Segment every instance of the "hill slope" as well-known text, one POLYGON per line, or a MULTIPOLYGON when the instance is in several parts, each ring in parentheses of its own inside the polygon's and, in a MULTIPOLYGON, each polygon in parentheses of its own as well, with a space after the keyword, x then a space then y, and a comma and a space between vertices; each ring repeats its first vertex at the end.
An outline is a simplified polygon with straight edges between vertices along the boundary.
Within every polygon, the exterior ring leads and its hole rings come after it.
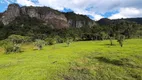
POLYGON ((98 21, 96 22, 101 25, 105 25, 116 24, 118 22, 122 21, 129 22, 127 21, 131 22, 134 22, 138 24, 142 24, 142 18, 132 18, 120 19, 116 19, 112 20, 105 18, 103 18, 98 21))

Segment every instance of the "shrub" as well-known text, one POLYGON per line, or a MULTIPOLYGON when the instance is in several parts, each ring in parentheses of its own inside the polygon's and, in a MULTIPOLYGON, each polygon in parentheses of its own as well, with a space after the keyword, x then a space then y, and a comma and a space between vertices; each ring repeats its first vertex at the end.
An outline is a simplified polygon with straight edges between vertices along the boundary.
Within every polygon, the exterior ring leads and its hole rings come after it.
POLYGON ((44 40, 36 39, 34 43, 34 45, 39 49, 37 50, 41 50, 45 44, 46 44, 44 40))
POLYGON ((54 45, 56 42, 55 38, 46 38, 46 41, 48 45, 54 45))
POLYGON ((5 51, 6 55, 7 54, 14 52, 21 52, 21 45, 19 44, 13 44, 12 42, 8 42, 7 40, 3 42, 3 47, 5 51))
POLYGON ((15 44, 23 43, 25 39, 25 37, 20 35, 12 35, 8 37, 9 40, 15 44))
POLYGON ((20 52, 21 52, 21 43, 25 42, 23 41, 26 40, 26 37, 19 35, 12 35, 8 37, 8 39, 1 41, 0 45, 2 45, 4 47, 5 51, 5 53, 20 52))
POLYGON ((5 53, 8 54, 12 52, 13 52, 13 46, 14 48, 13 44, 9 43, 10 44, 5 44, 4 47, 5 53))
POLYGON ((21 52, 21 45, 19 44, 15 44, 13 47, 13 52, 21 52))
POLYGON ((56 39, 56 43, 63 43, 64 41, 64 39, 59 36, 56 36, 55 39, 56 39))
POLYGON ((68 47, 69 47, 72 41, 73 41, 72 37, 68 37, 70 38, 66 38, 66 43, 68 47))

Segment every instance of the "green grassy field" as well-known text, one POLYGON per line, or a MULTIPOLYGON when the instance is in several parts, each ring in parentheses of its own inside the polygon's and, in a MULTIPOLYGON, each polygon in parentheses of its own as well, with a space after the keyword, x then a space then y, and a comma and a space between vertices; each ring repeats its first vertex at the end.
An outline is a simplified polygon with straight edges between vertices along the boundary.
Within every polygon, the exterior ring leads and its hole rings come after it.
POLYGON ((121 48, 117 42, 113 41, 116 44, 113 46, 108 45, 110 42, 108 40, 104 41, 90 41, 74 42, 68 47, 66 47, 66 44, 57 44, 54 46, 46 46, 42 49, 44 50, 37 51, 39 50, 33 50, 33 45, 23 45, 22 49, 26 51, 19 53, 7 54, 3 54, 3 50, 4 49, 0 48, 0 80, 142 80, 142 39, 132 39, 130 40, 125 40, 124 45, 125 46, 121 48))

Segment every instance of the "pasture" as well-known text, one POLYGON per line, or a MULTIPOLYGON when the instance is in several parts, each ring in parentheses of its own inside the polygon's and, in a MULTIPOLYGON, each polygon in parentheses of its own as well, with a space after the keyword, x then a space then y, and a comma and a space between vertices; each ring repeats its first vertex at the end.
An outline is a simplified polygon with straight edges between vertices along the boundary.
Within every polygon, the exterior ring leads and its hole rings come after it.
POLYGON ((33 50, 34 47, 33 44, 26 44, 22 45, 22 50, 24 50, 23 52, 19 53, 4 54, 4 52, 3 48, 0 48, 0 80, 142 80, 142 39, 130 39, 124 41, 124 46, 122 47, 121 48, 117 41, 113 40, 114 46, 109 46, 110 42, 109 40, 101 41, 88 41, 72 42, 68 48, 65 43, 60 44, 56 44, 52 46, 46 46, 41 50, 33 50))

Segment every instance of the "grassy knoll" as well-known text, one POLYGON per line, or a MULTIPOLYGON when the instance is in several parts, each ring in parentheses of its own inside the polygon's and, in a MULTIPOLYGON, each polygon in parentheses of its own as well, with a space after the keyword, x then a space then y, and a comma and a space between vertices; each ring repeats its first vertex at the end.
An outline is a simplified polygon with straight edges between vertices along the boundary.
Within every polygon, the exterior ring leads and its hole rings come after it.
POLYGON ((8 54, 3 54, 3 50, 4 49, 0 48, 0 80, 142 80, 142 39, 132 39, 130 40, 125 40, 124 43, 124 47, 120 47, 118 43, 114 41, 115 46, 110 46, 108 41, 90 41, 74 42, 69 46, 71 47, 67 47, 66 44, 57 44, 54 46, 47 46, 42 49, 44 50, 36 51, 38 50, 33 50, 33 45, 23 45, 22 49, 26 51, 19 53, 8 54))

